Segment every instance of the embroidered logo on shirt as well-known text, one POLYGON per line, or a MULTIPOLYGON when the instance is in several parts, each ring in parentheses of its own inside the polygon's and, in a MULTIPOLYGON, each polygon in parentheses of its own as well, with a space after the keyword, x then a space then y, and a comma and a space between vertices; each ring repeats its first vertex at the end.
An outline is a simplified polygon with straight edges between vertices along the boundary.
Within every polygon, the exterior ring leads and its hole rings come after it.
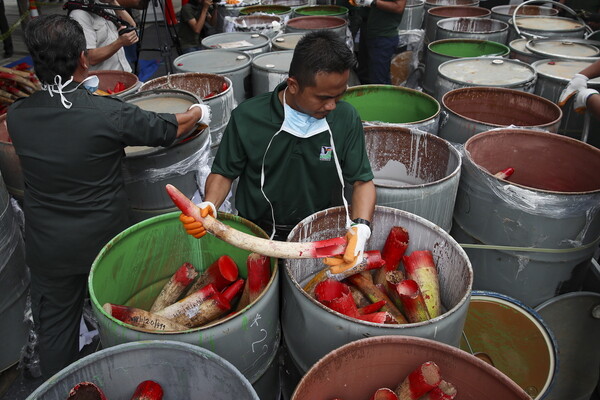
POLYGON ((322 161, 331 161, 332 157, 332 151, 333 153, 332 147, 328 146, 322 146, 320 152, 319 160, 322 161))

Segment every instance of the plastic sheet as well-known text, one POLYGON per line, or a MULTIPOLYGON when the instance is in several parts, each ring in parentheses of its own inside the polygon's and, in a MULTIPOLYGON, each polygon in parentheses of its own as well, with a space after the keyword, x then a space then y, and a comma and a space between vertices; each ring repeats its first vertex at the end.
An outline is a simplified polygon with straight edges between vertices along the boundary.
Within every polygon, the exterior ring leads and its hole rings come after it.
POLYGON ((396 123, 388 123, 376 121, 363 121, 363 127, 372 126, 379 126, 386 127, 384 126, 393 127, 402 127, 410 129, 417 129, 429 133, 436 135, 438 130, 440 116, 439 114, 433 118, 420 122, 408 124, 396 123))
POLYGON ((290 16, 284 16, 283 20, 277 15, 265 13, 254 13, 248 16, 242 16, 245 18, 225 16, 224 19, 224 23, 223 32, 254 32, 263 34, 270 38, 277 36, 282 30, 290 16), (261 17, 259 16, 272 17, 276 17, 280 20, 267 23, 263 23, 248 25, 246 21, 247 18, 256 17, 261 17))
POLYGON ((400 85, 402 86, 419 90, 420 90, 419 84, 420 78, 419 60, 420 56, 423 51, 425 35, 425 31, 421 29, 416 29, 412 30, 399 31, 398 38, 399 36, 399 48, 406 48, 406 51, 411 51, 412 55, 410 63, 410 68, 407 80, 400 85))
POLYGON ((23 265, 19 265, 19 261, 24 259, 24 245, 21 233, 20 227, 13 215, 11 203, 7 202, 4 208, 0 213, 0 287, 1 291, 0 304, 0 311, 4 310, 12 304, 20 295, 29 282, 28 271, 23 261, 23 265), (14 253, 18 251, 23 252, 23 256, 16 257, 14 253))

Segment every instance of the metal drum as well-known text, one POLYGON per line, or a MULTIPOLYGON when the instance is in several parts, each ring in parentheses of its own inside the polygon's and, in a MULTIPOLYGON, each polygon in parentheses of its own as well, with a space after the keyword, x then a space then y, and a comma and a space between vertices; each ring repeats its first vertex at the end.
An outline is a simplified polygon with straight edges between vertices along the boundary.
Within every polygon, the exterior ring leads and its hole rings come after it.
POLYGON ((501 372, 482 361, 454 347, 421 338, 393 336, 365 338, 352 342, 330 352, 313 366, 299 384, 292 400, 325 399, 363 400, 371 398, 376 390, 385 387, 394 389, 418 366, 427 361, 433 361, 439 366, 443 379, 454 384, 461 400, 481 400, 484 392, 486 400, 528 400, 532 399, 518 385, 501 372))
POLYGON ((292 10, 298 7, 309 5, 310 1, 308 0, 262 0, 261 4, 266 5, 283 5, 288 6, 292 8, 292 10))
MULTIPOLYGON (((102 347, 107 348, 124 343, 159 339, 181 342, 208 349, 228 361, 248 379, 262 399, 279 400, 279 381, 277 367, 277 355, 281 334, 279 320, 279 276, 276 258, 271 260, 272 274, 265 290, 255 301, 241 311, 229 314, 219 321, 209 325, 176 332, 165 332, 137 329, 108 315, 102 307, 106 302, 148 309, 162 288, 176 270, 185 262, 191 263, 199 272, 204 271, 219 257, 227 253, 237 264, 240 278, 247 279, 246 261, 250 252, 233 246, 212 235, 206 235, 200 241, 185 233, 181 226, 179 211, 146 220, 130 227, 111 240, 100 252, 91 267, 88 285, 94 315, 98 322, 102 347), (267 392, 261 392, 258 388, 265 388, 267 392)), ((218 217, 221 222, 245 233, 263 238, 269 237, 258 226, 242 218, 219 212, 218 217)), ((199 398, 200 391, 190 396, 175 396, 174 399, 188 399, 199 398)), ((230 398, 232 393, 222 392, 217 398, 230 398)), ((161 358, 148 351, 153 360, 164 362, 161 358)), ((222 385, 228 382, 218 380, 220 389, 227 390, 222 385)), ((187 371, 186 377, 193 372, 187 371)))
POLYGON ((213 49, 215 50, 201 50, 182 55, 176 58, 173 62, 176 70, 180 72, 198 72, 221 75, 228 77, 232 83, 234 98, 237 104, 252 96, 251 73, 251 57, 242 51, 213 49))
POLYGON ((451 60, 443 63, 438 67, 438 78, 436 84, 436 98, 439 102, 444 95, 451 90, 464 87, 484 86, 509 88, 526 92, 533 93, 536 81, 536 72, 533 67, 525 63, 515 60, 499 58, 481 57, 451 60))
POLYGON ((519 34, 524 37, 563 38, 577 38, 582 39, 585 34, 585 25, 582 23, 570 18, 551 16, 518 16, 516 21, 519 32, 515 30, 512 18, 507 22, 511 28, 510 31, 509 41, 519 38, 519 34))
POLYGON ((562 110, 556 104, 542 97, 520 91, 502 88, 484 87, 471 87, 452 90, 445 94, 442 101, 444 115, 439 128, 439 136, 453 143, 464 143, 475 134, 497 128, 512 126, 541 129, 556 132, 560 124, 562 116, 562 110))
POLYGON ((438 129, 440 109, 439 103, 432 97, 417 90, 391 85, 360 85, 348 88, 347 92, 340 99, 353 105, 359 113, 365 126, 374 125, 394 125, 423 130, 429 133, 436 134, 438 129))
POLYGON ((503 128, 478 134, 466 141, 461 176, 454 214, 452 234, 466 249, 475 271, 474 289, 490 290, 516 298, 532 308, 555 296, 579 289, 589 268, 589 262, 600 240, 600 177, 597 173, 600 169, 600 150, 577 140, 551 133, 532 130, 503 128), (493 175, 508 167, 514 168, 515 172, 508 180, 497 178, 493 175))
POLYGON ((0 318, 2 322, 0 329, 3 339, 0 348, 0 372, 19 362, 23 346, 27 343, 29 327, 24 318, 27 297, 30 283, 29 270, 25 262, 25 246, 18 221, 12 207, 9 194, 0 175, 0 318))
POLYGON ((90 75, 96 75, 99 79, 98 89, 108 93, 113 90, 118 83, 124 83, 125 89, 117 93, 114 93, 113 96, 118 97, 122 97, 138 90, 141 84, 138 78, 135 74, 123 71, 113 70, 97 70, 90 73, 90 75))
MULTIPOLYGON (((533 399, 547 399, 547 395, 552 392, 560 362, 557 353, 557 345, 550 329, 534 310, 515 299, 495 292, 473 291, 461 343, 461 349, 490 364, 505 374, 523 389, 533 399)), ((561 399, 572 398, 568 396, 561 399)))
MULTIPOLYGON (((592 61, 580 61, 552 59, 538 60, 532 64, 537 73, 538 79, 535 89, 536 94, 556 103, 559 99, 561 93, 575 74, 592 64, 592 61)), ((573 111, 573 100, 570 100, 563 108, 563 121, 558 131, 558 133, 575 138, 581 138, 584 126, 584 116, 573 111)), ((600 91, 600 78, 589 79, 587 86, 600 91)), ((600 123, 595 119, 591 117, 590 133, 596 132, 600 132, 600 123)))
POLYGON ((425 12, 424 6, 425 0, 407 0, 405 6, 401 21, 398 28, 399 32, 410 30, 420 29, 423 23, 425 12))
POLYGON ((260 32, 266 34, 271 38, 278 34, 283 24, 283 20, 281 16, 275 15, 268 15, 250 14, 252 15, 238 16, 232 20, 233 31, 238 32, 260 32))
POLYGON ((600 335, 600 294, 589 292, 573 292, 553 298, 536 307, 537 311, 554 334, 559 350, 559 367, 553 388, 545 399, 554 400, 570 399, 575 400, 586 400, 591 399, 599 376, 595 373, 600 367, 600 343, 598 339, 600 335))
POLYGON ((230 49, 244 52, 252 56, 258 54, 266 53, 270 51, 270 38, 264 34, 247 32, 227 32, 225 33, 217 34, 208 36, 201 40, 201 45, 207 49, 230 49))
POLYGON ((446 39, 430 43, 427 47, 425 58, 425 74, 422 81, 423 90, 430 94, 435 95, 435 86, 438 75, 438 67, 443 63, 450 60, 461 58, 484 57, 506 57, 509 53, 510 49, 505 45, 495 42, 471 39, 446 39))
POLYGON ((273 91, 277 85, 287 79, 290 66, 294 51, 281 51, 260 55, 255 57, 252 62, 252 69, 253 91, 254 96, 264 93, 273 91))
POLYGON ((425 27, 425 39, 427 44, 436 40, 437 28, 437 23, 441 20, 449 18, 466 17, 489 18, 491 14, 490 10, 482 7, 466 6, 445 6, 441 7, 436 7, 432 8, 427 11, 427 23, 425 27))
POLYGON ((306 33, 319 30, 330 30, 344 42, 346 39, 346 33, 348 22, 343 18, 328 16, 307 16, 303 17, 297 17, 289 20, 285 28, 285 33, 306 33))
POLYGON ((280 17, 285 24, 290 17, 292 12, 292 8, 288 6, 280 5, 257 5, 253 6, 245 7, 240 10, 239 15, 249 15, 257 13, 268 14, 272 14, 276 15, 280 17))
POLYGON ((521 38, 510 41, 509 45, 510 51, 510 58, 519 60, 524 62, 530 64, 540 59, 540 58, 529 50, 526 46, 527 43, 530 39, 521 38))
MULTIPOLYGON (((519 8, 517 15, 540 15, 553 16, 558 15, 559 10, 550 7, 542 6, 530 5, 526 5, 519 8)), ((516 5, 499 5, 491 8, 492 13, 491 18, 497 20, 509 23, 507 22, 511 20, 517 7, 516 5)))
POLYGON ((508 33, 508 25, 501 21, 483 18, 449 18, 437 22, 436 40, 455 38, 488 40, 497 42, 502 44, 506 44, 508 33))
MULTIPOLYGON (((125 156, 122 166, 125 189, 129 199, 129 204, 135 217, 142 210, 159 215, 173 210, 173 202, 164 189, 165 183, 170 183, 180 188, 184 194, 190 198, 198 188, 196 180, 196 171, 202 165, 208 165, 209 145, 210 141, 208 131, 204 130, 195 134, 190 139, 165 147, 129 146, 125 148, 125 156)), ((187 111, 190 106, 201 101, 198 97, 189 92, 175 89, 153 89, 124 97, 124 101, 128 102, 148 111, 170 113, 181 113, 187 111)))
POLYGON ((298 42, 306 33, 286 33, 280 35, 276 37, 271 40, 272 49, 273 51, 288 50, 294 50, 298 42))
MULTIPOLYGON (((350 342, 369 336, 398 335, 427 338, 453 346, 458 346, 466 316, 471 289, 472 273, 470 262, 462 248, 442 229, 423 218, 407 212, 386 207, 376 206, 373 219, 373 232, 367 244, 368 249, 381 250, 392 226, 402 226, 408 231, 411 238, 406 255, 415 250, 431 249, 439 272, 441 297, 446 312, 435 318, 424 322, 404 324, 379 324, 361 321, 338 313, 324 306, 303 290, 304 284, 318 271, 324 268, 320 259, 286 259, 285 263, 282 310, 281 314, 284 336, 293 364, 290 368, 297 367, 303 375, 314 363, 331 351, 350 342)), ((296 225, 288 237, 290 242, 320 240, 344 235, 346 216, 345 207, 336 207, 321 211, 306 218, 296 225)))
POLYGON ((228 25, 226 17, 233 18, 239 16, 242 9, 246 7, 260 4, 260 0, 243 0, 235 4, 229 4, 224 1, 217 3, 217 31, 220 33, 225 31, 226 25, 228 25))
POLYGON ((185 73, 171 74, 159 77, 146 82, 140 87, 140 91, 156 89, 180 89, 194 94, 211 108, 211 120, 209 125, 211 141, 211 154, 215 155, 226 127, 229 121, 234 104, 234 99, 231 79, 224 76, 211 74, 189 72, 185 73))
MULTIPOLYGON (((237 399, 259 400, 259 397, 246 378, 230 362, 211 351, 185 343, 163 340, 128 343, 102 350, 77 361, 60 371, 28 397, 29 400, 46 400, 63 399, 74 386, 84 381, 95 383, 109 399, 123 399, 130 398, 139 383, 151 379, 161 385, 166 398, 179 399, 194 399, 201 393, 203 398, 218 399, 223 397, 223 393, 237 399)), ((89 399, 96 398, 89 394, 77 397, 89 399)), ((139 398, 152 398, 144 396, 139 398)))
POLYGON ((479 0, 425 0, 425 6, 424 4, 425 11, 425 15, 427 15, 427 12, 430 8, 442 6, 472 6, 476 7, 479 6, 479 0))
POLYGON ((347 7, 335 5, 315 5, 313 6, 307 6, 299 7, 295 8, 292 15, 293 17, 310 16, 331 16, 343 18, 347 20, 349 11, 347 7))
POLYGON ((461 159, 460 153, 448 142, 436 136, 418 130, 399 127, 365 127, 366 151, 372 167, 377 196, 377 205, 395 208, 409 212, 427 219, 448 232, 452 224, 452 215, 460 177, 461 159))
POLYGON ((575 60, 593 61, 600 60, 600 42, 584 40, 585 39, 566 39, 549 38, 545 39, 537 39, 529 40, 526 44, 526 48, 541 59, 556 58, 575 60))
POLYGON ((22 204, 24 197, 24 179, 20 160, 16 152, 8 132, 6 122, 6 114, 0 115, 0 173, 3 177, 4 183, 9 194, 22 204))

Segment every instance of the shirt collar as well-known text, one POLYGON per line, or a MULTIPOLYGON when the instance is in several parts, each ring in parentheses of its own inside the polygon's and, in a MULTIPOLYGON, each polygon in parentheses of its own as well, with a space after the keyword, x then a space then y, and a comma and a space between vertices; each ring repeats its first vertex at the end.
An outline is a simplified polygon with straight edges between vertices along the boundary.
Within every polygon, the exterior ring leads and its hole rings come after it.
POLYGON ((273 123, 281 125, 283 121, 284 117, 284 110, 283 105, 279 99, 278 94, 287 87, 287 82, 284 81, 277 86, 273 91, 271 95, 271 119, 273 123))

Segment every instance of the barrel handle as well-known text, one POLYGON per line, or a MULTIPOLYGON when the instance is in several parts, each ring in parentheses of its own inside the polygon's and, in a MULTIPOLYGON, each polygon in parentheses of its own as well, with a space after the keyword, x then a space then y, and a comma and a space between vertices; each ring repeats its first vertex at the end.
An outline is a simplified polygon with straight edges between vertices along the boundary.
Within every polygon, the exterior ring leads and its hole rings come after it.
POLYGON ((567 6, 563 4, 556 1, 550 0, 528 0, 524 2, 519 4, 515 9, 512 17, 513 27, 516 31, 517 35, 525 39, 534 38, 532 39, 540 38, 544 38, 543 36, 533 35, 534 34, 521 33, 517 25, 516 21, 516 17, 520 8, 525 5, 535 3, 551 3, 562 8, 571 14, 576 17, 577 21, 581 23, 585 28, 584 28, 590 35, 593 31, 577 14, 574 10, 567 6))

